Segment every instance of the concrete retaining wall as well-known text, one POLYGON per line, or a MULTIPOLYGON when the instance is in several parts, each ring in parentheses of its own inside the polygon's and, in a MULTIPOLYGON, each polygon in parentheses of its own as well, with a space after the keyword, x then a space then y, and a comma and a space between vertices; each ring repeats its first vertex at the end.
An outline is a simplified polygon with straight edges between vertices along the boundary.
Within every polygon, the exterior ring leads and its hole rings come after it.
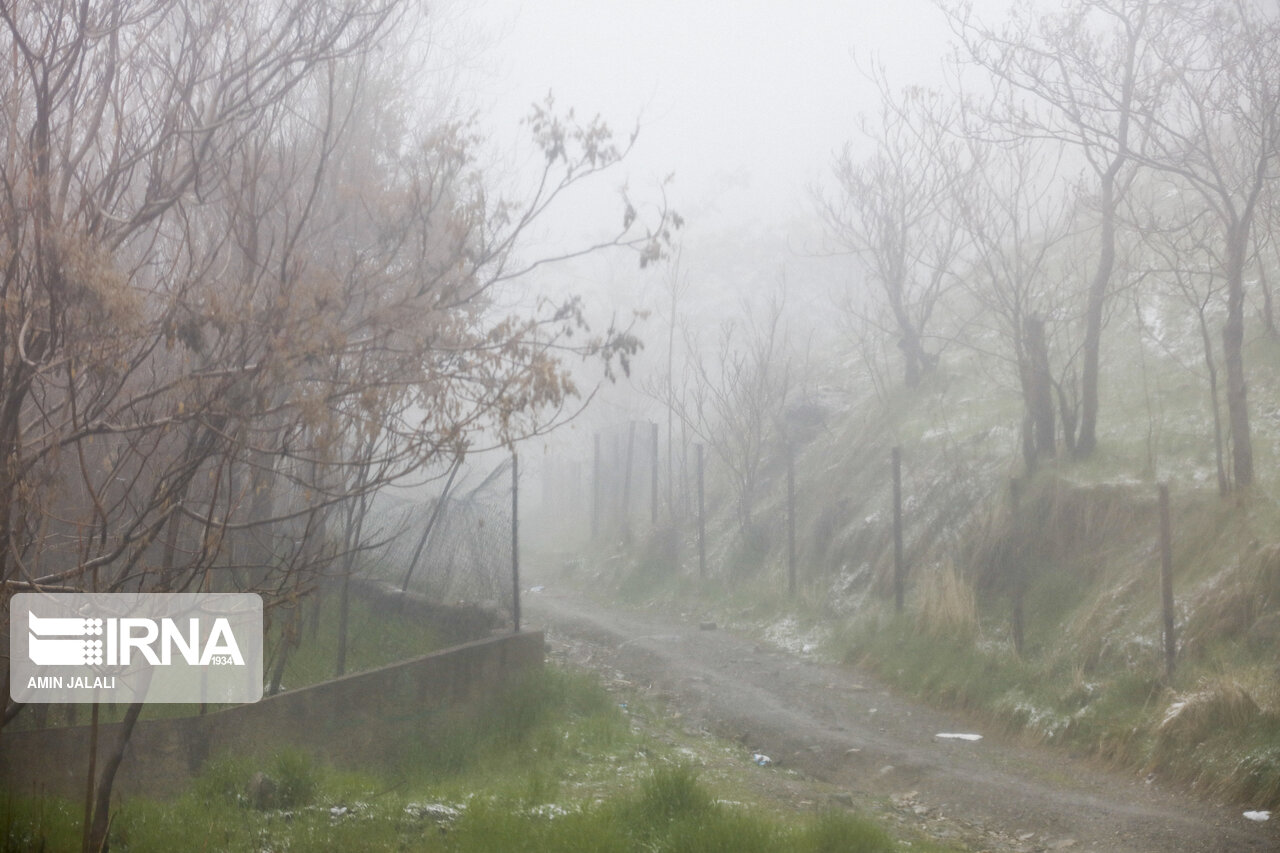
MULTIPOLYGON (((335 766, 358 767, 394 756, 402 740, 442 721, 447 710, 493 698, 515 677, 543 666, 544 642, 542 633, 524 633, 475 641, 401 663, 280 694, 255 703, 196 717, 138 721, 117 776, 116 791, 161 796, 177 794, 209 757, 227 753, 267 756, 284 746, 298 747, 335 766)), ((89 726, 24 731, 0 731, 0 782, 16 795, 44 792, 76 797, 83 796, 90 737, 89 726)), ((119 736, 119 723, 99 726, 99 768, 119 736)))

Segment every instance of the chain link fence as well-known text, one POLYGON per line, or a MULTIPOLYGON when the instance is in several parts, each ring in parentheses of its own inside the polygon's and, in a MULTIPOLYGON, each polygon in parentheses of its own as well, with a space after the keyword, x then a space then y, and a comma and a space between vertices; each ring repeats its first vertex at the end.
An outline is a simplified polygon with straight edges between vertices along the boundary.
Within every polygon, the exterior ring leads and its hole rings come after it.
POLYGON ((365 556, 379 579, 446 604, 477 604, 508 613, 512 612, 512 464, 510 458, 495 466, 474 485, 475 476, 461 478, 441 496, 427 501, 399 501, 385 506, 370 518, 372 534, 365 539, 374 543, 365 556))

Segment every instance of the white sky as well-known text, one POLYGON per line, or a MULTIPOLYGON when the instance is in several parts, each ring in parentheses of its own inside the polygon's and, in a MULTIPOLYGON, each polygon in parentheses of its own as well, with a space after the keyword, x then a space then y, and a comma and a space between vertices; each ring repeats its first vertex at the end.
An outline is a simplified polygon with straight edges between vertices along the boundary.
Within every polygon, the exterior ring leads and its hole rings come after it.
POLYGON ((811 211, 807 188, 827 172, 833 155, 853 134, 857 114, 874 109, 871 86, 855 70, 853 56, 884 61, 895 84, 937 82, 948 35, 941 16, 929 0, 852 0, 680 2, 676 0, 487 0, 461 14, 488 32, 477 82, 479 102, 495 135, 508 134, 533 103, 553 91, 560 106, 573 106, 583 115, 602 114, 621 135, 640 119, 640 143, 627 169, 636 192, 673 172, 672 201, 690 219, 783 221, 811 211))
MULTIPOLYGON (((794 340, 815 342, 815 327, 831 315, 830 291, 851 278, 849 259, 815 259, 805 254, 820 248, 820 225, 810 190, 829 177, 834 154, 858 136, 857 117, 876 112, 878 95, 854 63, 882 62, 895 89, 908 84, 942 85, 951 35, 933 0, 599 0, 454 0, 444 14, 469 57, 458 81, 463 100, 477 109, 481 128, 508 157, 525 134, 518 122, 551 91, 562 109, 572 106, 582 119, 601 114, 624 139, 638 120, 641 130, 636 149, 619 171, 567 205, 535 237, 534 253, 612 230, 620 221, 622 209, 614 191, 625 182, 637 199, 654 198, 656 184, 673 173, 667 200, 688 222, 682 236, 683 270, 693 286, 679 319, 687 325, 700 324, 701 347, 712 345, 722 319, 740 314, 744 300, 759 304, 785 280, 794 340)), ((582 294, 598 329, 609 314, 648 309, 650 318, 639 331, 647 346, 635 364, 639 375, 663 368, 668 317, 661 272, 638 273, 634 257, 614 255, 540 274, 537 287, 582 294)), ((646 417, 644 397, 613 386, 593 406, 587 422, 646 417)), ((1001 12, 1011 0, 975 0, 979 8, 1001 12)), ((505 164, 518 173, 522 165, 514 158, 505 164)))

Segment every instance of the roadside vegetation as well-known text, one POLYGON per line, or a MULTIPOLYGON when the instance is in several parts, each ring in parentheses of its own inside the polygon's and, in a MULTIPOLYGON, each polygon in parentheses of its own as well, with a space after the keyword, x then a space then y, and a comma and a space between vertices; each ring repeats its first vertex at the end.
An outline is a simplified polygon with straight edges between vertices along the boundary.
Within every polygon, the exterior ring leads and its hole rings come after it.
MULTIPOLYGON (((1274 656, 1280 637, 1280 502, 1268 484, 1225 498, 1216 489, 1210 425, 1176 364, 1159 361, 1149 342, 1116 343, 1120 362, 1104 397, 1113 418, 1089 459, 1044 459, 1029 477, 1018 452, 1017 397, 958 357, 922 388, 830 406, 821 429, 798 446, 795 457, 797 594, 788 596, 787 492, 783 446, 767 447, 755 499, 764 535, 741 536, 734 483, 713 466, 707 468, 707 573, 700 578, 696 518, 637 534, 631 546, 602 537, 564 581, 580 581, 634 606, 661 605, 753 633, 777 645, 867 667, 894 687, 942 707, 965 709, 996 732, 1056 745, 1098 759, 1133 775, 1253 809, 1280 808, 1280 682, 1274 656), (1172 675, 1166 672, 1162 616, 1157 486, 1170 486, 1176 657, 1172 675), (894 609, 891 456, 894 445, 903 448, 905 601, 901 613, 894 609), (1023 643, 1014 642, 1014 603, 1021 589, 1023 643)), ((1277 430, 1270 420, 1259 424, 1255 453, 1259 473, 1276 471, 1277 430)), ((1257 367, 1252 388, 1260 400, 1280 397, 1280 382, 1271 368, 1257 367)), ((1276 363, 1273 343, 1254 341, 1254 360, 1276 363)))
POLYGON ((799 652, 809 646, 870 667, 907 692, 987 718, 991 726, 1096 756, 1132 773, 1259 809, 1280 808, 1280 476, 1280 335, 1275 318, 1280 96, 1279 19, 1247 3, 1105 0, 1054 5, 1018 2, 1006 17, 988 18, 967 3, 939 3, 956 41, 947 87, 899 86, 874 59, 858 69, 880 96, 813 193, 829 252, 851 260, 827 308, 840 344, 828 351, 813 305, 787 313, 781 294, 804 301, 803 284, 789 282, 725 319, 713 345, 697 308, 706 294, 675 265, 668 276, 669 314, 688 344, 682 353, 669 343, 641 417, 666 422, 666 446, 632 439, 639 421, 599 431, 593 450, 591 584, 632 602, 652 601, 744 628, 799 652), (1158 487, 1171 498, 1172 631, 1164 630, 1158 487), (895 493, 901 491, 901 536, 895 538, 895 493), (889 471, 894 457, 901 459, 900 491, 889 471))
MULTIPOLYGON (((111 822, 110 849, 124 851, 216 850, 401 851, 718 851, 851 851, 944 850, 916 839, 906 848, 874 823, 843 810, 796 814, 768 802, 746 801, 743 788, 721 774, 702 770, 696 753, 642 732, 638 722, 650 713, 606 691, 596 677, 551 666, 541 674, 513 687, 504 699, 478 714, 458 713, 421 740, 405 743, 396 761, 355 772, 335 769, 293 749, 265 757, 225 756, 211 761, 188 789, 168 802, 131 797, 122 801, 111 822)), ((8 799, 2 805, 4 850, 80 850, 80 808, 65 799, 8 799)))

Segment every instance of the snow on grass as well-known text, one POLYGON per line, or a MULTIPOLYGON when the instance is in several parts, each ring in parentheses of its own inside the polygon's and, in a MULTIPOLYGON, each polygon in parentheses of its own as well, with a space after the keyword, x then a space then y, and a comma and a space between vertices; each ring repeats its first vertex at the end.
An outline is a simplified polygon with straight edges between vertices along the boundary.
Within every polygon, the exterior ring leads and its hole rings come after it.
POLYGON ((795 616, 787 616, 767 626, 764 630, 764 638, 771 644, 792 654, 810 654, 822 647, 830 635, 830 628, 814 628, 803 629, 795 616))

